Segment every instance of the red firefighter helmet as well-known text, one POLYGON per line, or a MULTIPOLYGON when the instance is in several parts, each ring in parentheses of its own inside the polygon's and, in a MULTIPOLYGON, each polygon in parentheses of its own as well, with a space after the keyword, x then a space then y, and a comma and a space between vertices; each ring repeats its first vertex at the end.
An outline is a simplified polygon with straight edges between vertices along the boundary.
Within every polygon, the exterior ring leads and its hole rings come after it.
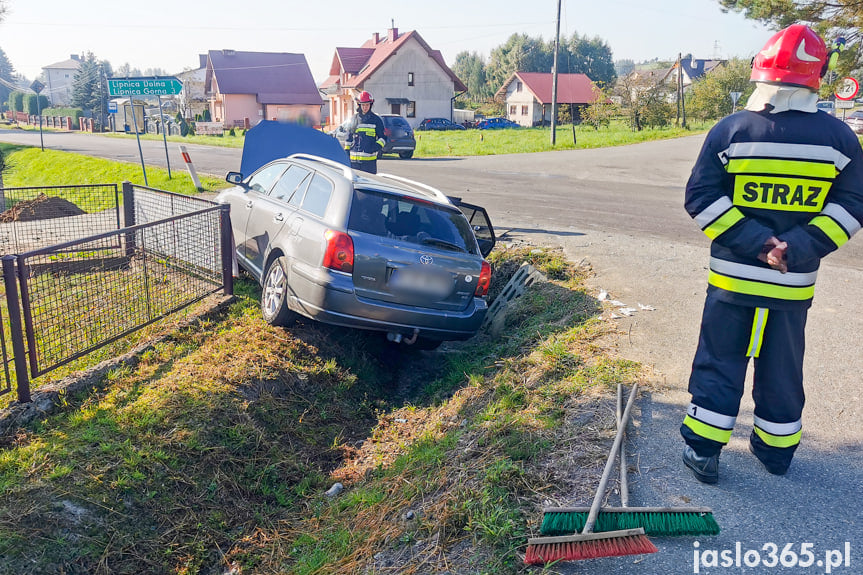
POLYGON ((788 84, 802 86, 818 90, 821 78, 826 70, 827 50, 825 43, 815 32, 805 25, 796 24, 783 29, 770 38, 763 49, 754 57, 751 76, 751 81, 788 84))
POLYGON ((374 100, 369 92, 365 91, 362 91, 356 100, 358 104, 367 103, 371 104, 374 103, 374 100))

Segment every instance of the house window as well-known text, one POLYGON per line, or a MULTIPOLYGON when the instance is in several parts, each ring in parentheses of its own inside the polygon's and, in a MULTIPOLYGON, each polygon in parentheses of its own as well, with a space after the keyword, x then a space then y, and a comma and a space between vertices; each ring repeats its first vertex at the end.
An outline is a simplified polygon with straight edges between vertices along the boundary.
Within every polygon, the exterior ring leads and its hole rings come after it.
POLYGON ((412 72, 408 72, 408 86, 414 86, 414 73, 412 72))
POLYGON ((390 113, 393 114, 400 115, 400 104, 394 104, 391 104, 391 109, 390 113))
POLYGON ((408 101, 407 106, 406 117, 412 118, 416 117, 416 105, 415 101, 408 101))
POLYGON ((517 82, 516 88, 516 92, 520 93, 521 92, 523 87, 522 82, 517 82))
POLYGON ((522 105, 521 114, 521 115, 525 116, 528 115, 528 106, 526 105, 522 105))
POLYGON ((509 114, 513 117, 516 113, 517 106, 515 105, 511 105, 509 110, 509 114))

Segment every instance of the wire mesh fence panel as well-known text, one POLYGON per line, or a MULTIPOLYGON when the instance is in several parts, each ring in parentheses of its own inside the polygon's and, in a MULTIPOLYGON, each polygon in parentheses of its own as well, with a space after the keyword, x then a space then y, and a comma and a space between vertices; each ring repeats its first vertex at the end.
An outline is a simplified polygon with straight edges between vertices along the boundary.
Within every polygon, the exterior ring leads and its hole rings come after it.
POLYGON ((220 207, 216 206, 203 210, 42 249, 20 255, 19 262, 22 271, 21 292, 31 373, 34 378, 168 315, 223 288, 221 249, 220 207))
POLYGON ((0 255, 20 253, 121 228, 120 227, 119 194, 117 184, 99 184, 94 185, 0 188, 0 255))
POLYGON ((209 208, 219 204, 202 198, 183 195, 141 186, 131 185, 135 219, 135 224, 143 224, 160 220, 209 208))

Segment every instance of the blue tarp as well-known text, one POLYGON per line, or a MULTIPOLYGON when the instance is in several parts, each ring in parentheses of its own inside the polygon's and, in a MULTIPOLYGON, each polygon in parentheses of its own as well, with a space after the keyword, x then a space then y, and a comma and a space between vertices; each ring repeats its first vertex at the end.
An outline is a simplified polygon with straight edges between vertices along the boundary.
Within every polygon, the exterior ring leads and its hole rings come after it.
POLYGON ((270 161, 297 153, 304 153, 320 156, 350 166, 347 154, 337 139, 320 131, 294 123, 263 120, 246 132, 240 170, 245 178, 270 161))

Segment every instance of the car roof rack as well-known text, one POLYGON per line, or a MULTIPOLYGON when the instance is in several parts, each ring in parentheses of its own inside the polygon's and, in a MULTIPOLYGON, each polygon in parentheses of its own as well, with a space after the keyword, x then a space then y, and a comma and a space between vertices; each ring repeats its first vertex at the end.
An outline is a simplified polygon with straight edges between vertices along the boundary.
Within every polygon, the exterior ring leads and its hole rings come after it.
POLYGON ((350 167, 336 161, 326 158, 310 154, 301 153, 290 154, 289 158, 300 159, 305 159, 318 162, 323 163, 335 168, 341 169, 344 177, 350 180, 353 180, 354 176, 352 169, 350 167))
POLYGON ((378 173, 377 176, 402 182, 429 191, 437 199, 447 204, 451 204, 450 200, 444 193, 437 189, 428 185, 406 178, 386 173, 378 173))

